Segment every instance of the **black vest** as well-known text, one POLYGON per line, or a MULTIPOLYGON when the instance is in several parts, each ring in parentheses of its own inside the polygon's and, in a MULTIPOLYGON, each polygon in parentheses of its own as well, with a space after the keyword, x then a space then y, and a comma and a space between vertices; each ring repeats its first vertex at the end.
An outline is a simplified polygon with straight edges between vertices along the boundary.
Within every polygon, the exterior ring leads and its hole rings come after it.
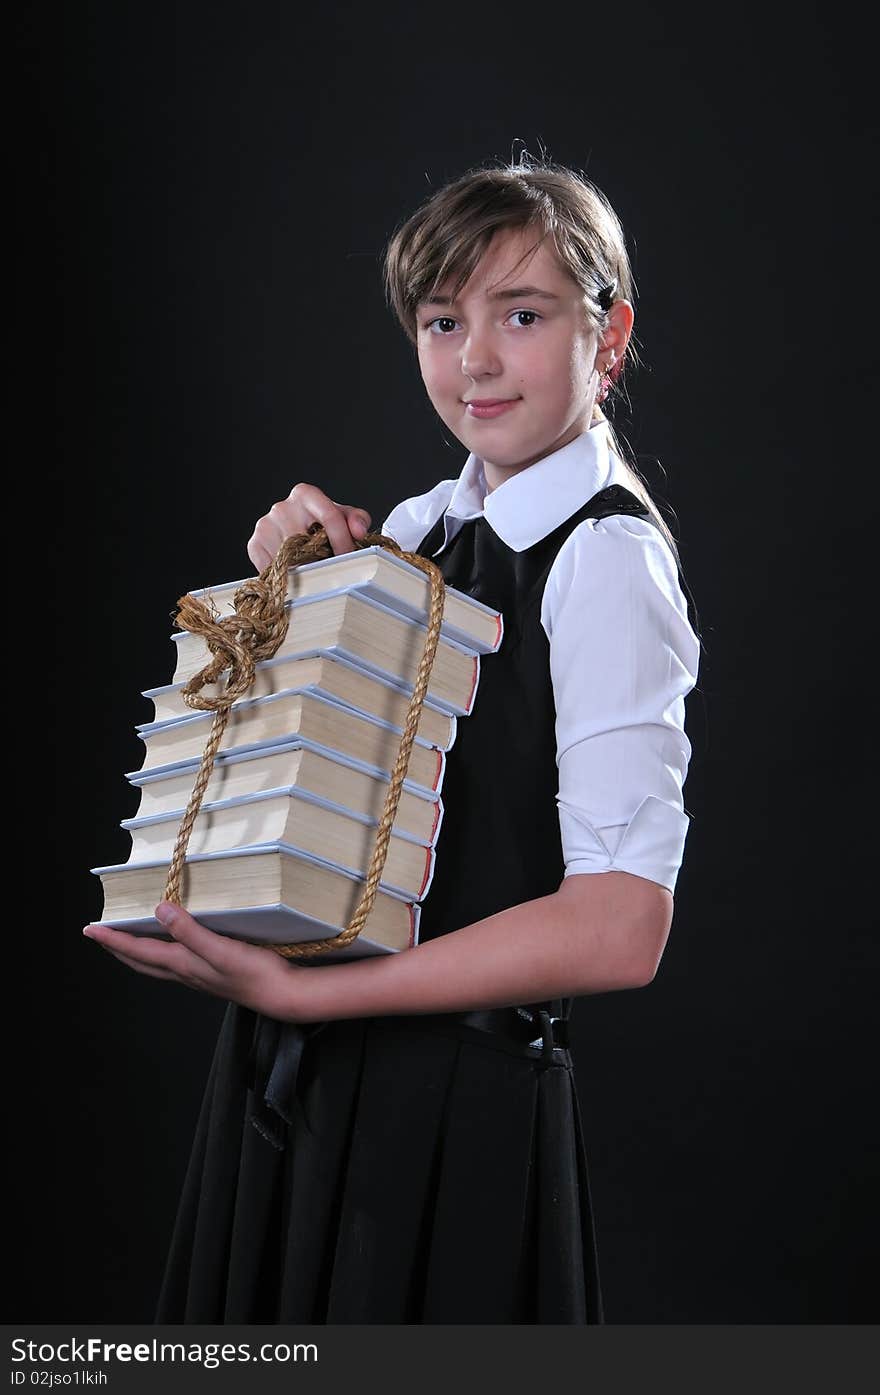
POLYGON ((445 812, 437 843, 434 877, 421 909, 419 940, 423 942, 513 906, 556 892, 565 872, 556 799, 558 788, 554 702, 549 661, 549 643, 539 617, 547 577, 563 543, 582 520, 624 513, 652 520, 647 506, 620 485, 604 488, 546 537, 522 552, 515 552, 496 535, 484 517, 468 521, 438 557, 433 555, 445 539, 443 515, 414 551, 439 565, 447 584, 502 612, 504 620, 503 640, 497 653, 481 656, 479 681, 471 714, 458 720, 456 739, 448 754, 441 792, 445 812))
MULTIPOLYGON (((448 584, 504 613, 504 635, 498 653, 483 656, 472 715, 459 719, 455 741, 449 752, 441 792, 444 808, 432 883, 422 904, 419 940, 427 941, 514 905, 556 892, 565 871, 557 807, 555 711, 549 663, 549 644, 539 618, 545 582, 561 545, 581 520, 623 513, 649 518, 645 505, 619 485, 603 489, 546 538, 519 554, 505 545, 482 517, 465 524, 450 545, 434 558, 445 537, 443 515, 414 551, 437 562, 448 584)), ((284 1023, 258 1015, 249 1061, 249 1083, 253 1091, 251 1123, 279 1149, 285 1147, 284 1123, 300 1108, 295 1086, 304 1044, 327 1024, 284 1023)), ((572 998, 530 1005, 559 1017, 570 1016, 572 998)))

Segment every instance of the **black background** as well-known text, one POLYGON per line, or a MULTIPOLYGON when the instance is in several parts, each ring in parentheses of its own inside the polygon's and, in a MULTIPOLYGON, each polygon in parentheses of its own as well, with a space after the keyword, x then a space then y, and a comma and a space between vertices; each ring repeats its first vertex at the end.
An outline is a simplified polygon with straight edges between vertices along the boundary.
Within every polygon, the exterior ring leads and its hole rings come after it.
POLYGON ((23 175, 20 260, 7 266, 11 299, 21 304, 14 382, 33 383, 10 464, 23 501, 9 509, 25 596, 44 590, 46 613, 21 622, 18 585, 13 593, 16 733, 24 694, 43 712, 48 741, 12 738, 9 754, 22 756, 20 849, 8 871, 11 1154, 10 1218, 21 1230, 11 1317, 35 1321, 149 1321, 223 1004, 131 973, 79 934, 100 912, 100 889, 88 868, 125 859, 136 794, 122 777, 143 758, 133 725, 152 714, 139 691, 171 677, 170 615, 183 591, 250 574, 245 545, 257 517, 301 479, 370 510, 377 525, 399 499, 458 474, 465 452, 432 414, 409 346, 383 303, 379 265, 386 237, 426 193, 473 164, 510 157, 514 139, 588 173, 611 198, 629 234, 638 288, 636 331, 645 366, 631 381, 632 415, 617 415, 655 492, 672 506, 705 645, 699 689, 688 702, 694 752, 685 798, 692 821, 668 950, 650 989, 581 999, 576 1008, 575 1060, 590 1159, 609 1323, 851 1323, 875 1321, 877 1151, 869 1104, 876 1085, 874 835, 866 787, 876 719, 867 564, 875 537, 871 288, 874 244, 867 38, 843 7, 697 9, 638 5, 573 11, 338 5, 314 14, 290 4, 83 3, 31 18, 21 36, 26 91, 11 132, 23 175))

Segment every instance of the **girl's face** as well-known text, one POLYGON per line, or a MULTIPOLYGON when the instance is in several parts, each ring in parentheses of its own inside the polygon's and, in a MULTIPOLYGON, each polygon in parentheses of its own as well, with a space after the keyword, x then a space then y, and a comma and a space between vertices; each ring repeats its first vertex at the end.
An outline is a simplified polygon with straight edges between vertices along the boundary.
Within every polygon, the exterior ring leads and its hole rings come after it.
MULTIPOLYGON (((537 237, 535 230, 498 232, 454 305, 449 302, 447 286, 441 287, 436 298, 422 303, 417 310, 417 350, 424 386, 438 415, 460 442, 483 461, 490 490, 551 452, 560 449, 589 428, 600 379, 597 366, 604 371, 612 346, 618 358, 629 334, 629 325, 615 323, 605 335, 603 348, 587 317, 582 290, 559 264, 547 240, 520 262, 537 237), (476 404, 500 400, 509 403, 494 415, 480 415, 476 404)), ((633 314, 627 302, 617 302, 625 308, 624 321, 633 314)), ((619 322, 621 312, 614 306, 611 317, 619 322)))

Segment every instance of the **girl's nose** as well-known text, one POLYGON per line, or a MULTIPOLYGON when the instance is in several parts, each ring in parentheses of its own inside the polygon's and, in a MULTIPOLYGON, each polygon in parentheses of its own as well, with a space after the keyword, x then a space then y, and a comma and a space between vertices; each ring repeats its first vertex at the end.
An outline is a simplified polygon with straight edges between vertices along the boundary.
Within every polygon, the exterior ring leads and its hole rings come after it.
POLYGON ((480 377, 487 373, 497 372, 499 367, 499 358, 489 335, 471 330, 463 347, 461 362, 462 372, 472 378, 480 377))

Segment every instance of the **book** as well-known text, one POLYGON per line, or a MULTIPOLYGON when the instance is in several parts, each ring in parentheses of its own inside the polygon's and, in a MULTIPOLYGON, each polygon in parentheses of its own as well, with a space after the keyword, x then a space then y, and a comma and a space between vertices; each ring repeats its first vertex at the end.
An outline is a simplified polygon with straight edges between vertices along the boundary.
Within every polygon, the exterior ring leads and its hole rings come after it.
MULTIPOLYGON (((239 702, 294 688, 311 689, 319 695, 352 708, 363 715, 375 717, 400 729, 404 726, 412 693, 383 677, 370 673, 337 655, 319 654, 304 658, 283 658, 273 663, 257 663, 254 681, 239 702)), ((415 740, 446 750, 451 749, 456 733, 456 717, 440 709, 426 697, 423 703, 415 740)), ((194 714, 183 698, 183 682, 144 690, 142 695, 153 702, 155 722, 194 714)), ((222 681, 199 690, 206 697, 216 697, 223 689, 222 681)))
MULTIPOLYGON (((352 761, 320 751, 294 740, 270 747, 229 752, 216 758, 204 792, 202 810, 213 804, 294 786, 322 801, 378 822, 384 812, 389 780, 363 770, 352 761)), ((157 767, 150 771, 128 773, 127 780, 141 792, 135 818, 170 816, 187 807, 200 764, 199 757, 187 762, 157 767)), ((429 846, 437 842, 444 807, 438 794, 421 790, 406 779, 401 790, 393 828, 429 846)))
MULTIPOLYGON (((349 591, 355 591, 426 627, 430 614, 431 581, 421 569, 380 545, 376 544, 355 551, 292 567, 288 573, 288 602, 349 591)), ((501 614, 464 593, 446 586, 441 635, 479 653, 496 652, 504 634, 501 614)), ((220 615, 232 613, 234 592, 246 582, 242 580, 204 589, 191 594, 213 601, 220 615)))
MULTIPOLYGON (((377 821, 339 807, 326 804, 294 786, 200 805, 187 844, 187 856, 276 842, 320 858, 356 875, 367 876, 376 843, 377 821)), ((405 899, 420 900, 427 894, 433 873, 434 849, 400 833, 394 821, 379 884, 405 899)), ((128 864, 172 858, 185 807, 171 813, 125 819, 121 824, 133 839, 128 864)))
MULTIPOLYGON (((412 692, 425 647, 426 627, 357 592, 344 592, 292 602, 288 607, 289 629, 275 656, 262 662, 270 665, 295 655, 305 657, 320 651, 336 653, 380 677, 392 680, 412 692)), ((479 680, 480 655, 440 635, 426 692, 439 707, 458 716, 471 712, 479 680)), ((212 660, 206 641, 199 635, 185 630, 171 635, 177 650, 172 683, 186 682, 212 660)))
MULTIPOLYGON (((255 681, 230 707, 185 848, 179 891, 181 903, 202 924, 227 935, 270 945, 335 938, 349 923, 361 899, 426 644, 431 582, 419 569, 378 547, 289 569, 286 608, 288 631, 276 654, 257 664, 255 681)), ((309 964, 397 951, 417 943, 420 905, 432 882, 437 837, 443 816, 442 783, 459 718, 470 714, 478 688, 481 658, 501 646, 502 615, 447 587, 443 623, 400 793, 379 886, 365 930, 344 950, 319 953, 309 964)), ((170 863, 215 722, 215 712, 189 708, 181 690, 213 657, 202 635, 183 629, 174 634, 175 658, 170 682, 143 691, 153 702, 154 718, 135 727, 144 747, 143 764, 125 777, 140 791, 139 808, 123 825, 132 837, 128 861, 90 869, 102 881, 103 923, 169 940, 153 913, 167 886, 170 863)), ((243 582, 203 591, 221 613, 234 614, 234 595, 243 582)), ((200 694, 219 697, 225 687, 224 676, 200 694)))
MULTIPOLYGON (((189 857, 182 871, 181 902, 200 924, 221 934, 269 945, 312 941, 338 934, 350 923, 364 892, 364 881, 324 861, 278 844, 232 849, 189 857)), ((169 860, 135 864, 129 863, 91 868, 102 884, 104 901, 101 923, 136 934, 169 940, 173 938, 154 917, 155 906, 162 900, 169 870, 169 860)), ((379 888, 363 929, 348 947, 324 951, 298 962, 319 964, 406 949, 417 943, 420 907, 379 888)))
MULTIPOLYGON (((359 714, 310 692, 295 689, 252 700, 245 700, 231 707, 217 753, 261 747, 290 741, 296 735, 329 754, 343 754, 367 770, 389 778, 399 751, 402 733, 388 724, 359 714)), ((187 761, 203 753, 213 724, 213 713, 206 712, 159 723, 139 724, 136 729, 146 748, 141 770, 187 761)), ((413 742, 406 778, 431 793, 440 788, 445 767, 445 752, 413 742)))

